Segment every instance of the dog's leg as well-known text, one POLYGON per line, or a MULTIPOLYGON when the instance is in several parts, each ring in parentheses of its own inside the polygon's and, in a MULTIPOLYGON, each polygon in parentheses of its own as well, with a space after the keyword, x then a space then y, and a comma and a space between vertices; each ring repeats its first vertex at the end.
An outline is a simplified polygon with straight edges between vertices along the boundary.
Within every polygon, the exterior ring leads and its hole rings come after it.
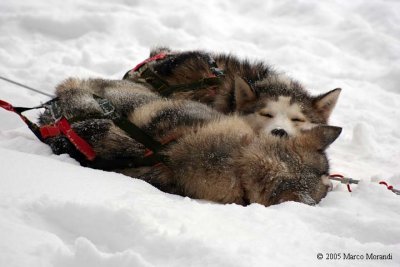
POLYGON ((84 80, 72 78, 68 78, 56 87, 56 94, 59 99, 58 103, 61 109, 62 113, 67 119, 72 118, 86 118, 98 116, 102 114, 102 110, 97 102, 93 96, 98 90, 95 83, 94 84, 88 80, 84 80))
POLYGON ((161 98, 143 85, 127 81, 116 80, 90 79, 85 80, 73 78, 69 78, 56 87, 56 94, 59 98, 59 102, 66 117, 84 117, 100 115, 103 112, 98 103, 93 96, 96 95, 110 101, 121 115, 126 115, 137 107, 161 98))

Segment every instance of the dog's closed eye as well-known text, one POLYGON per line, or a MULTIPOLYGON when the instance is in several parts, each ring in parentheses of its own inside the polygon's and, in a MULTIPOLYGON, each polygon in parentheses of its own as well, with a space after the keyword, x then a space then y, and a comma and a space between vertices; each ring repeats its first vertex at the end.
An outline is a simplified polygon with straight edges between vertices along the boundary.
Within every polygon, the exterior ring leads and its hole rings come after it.
POLYGON ((305 122, 305 120, 300 118, 299 118, 295 117, 297 118, 292 118, 291 121, 296 122, 305 122))
POLYGON ((260 115, 266 117, 271 118, 275 117, 270 113, 260 113, 260 115))

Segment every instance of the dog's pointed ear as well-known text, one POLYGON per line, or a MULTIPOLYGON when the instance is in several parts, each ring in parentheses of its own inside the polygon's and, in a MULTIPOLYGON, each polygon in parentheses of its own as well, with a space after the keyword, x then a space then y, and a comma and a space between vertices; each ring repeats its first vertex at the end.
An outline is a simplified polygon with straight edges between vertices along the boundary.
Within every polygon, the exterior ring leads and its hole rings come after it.
POLYGON ((314 98, 313 101, 314 108, 322 115, 325 121, 326 122, 327 122, 337 102, 339 96, 341 92, 341 88, 337 88, 314 98))
POLYGON ((240 110, 248 103, 255 100, 257 96, 256 95, 256 94, 249 84, 242 78, 238 76, 236 76, 234 82, 235 95, 236 109, 240 110))
POLYGON ((304 146, 313 150, 323 151, 324 150, 337 139, 340 134, 341 134, 342 128, 340 127, 325 125, 320 125, 306 131, 300 136, 299 140, 300 144, 298 145, 304 146))

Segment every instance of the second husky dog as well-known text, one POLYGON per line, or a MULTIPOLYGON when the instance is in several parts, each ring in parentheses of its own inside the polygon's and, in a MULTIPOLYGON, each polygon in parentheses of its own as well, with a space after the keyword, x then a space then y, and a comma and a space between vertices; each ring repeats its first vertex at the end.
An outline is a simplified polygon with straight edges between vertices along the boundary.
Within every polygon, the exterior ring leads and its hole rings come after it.
POLYGON ((318 126, 310 130, 306 130, 291 138, 281 138, 265 134, 255 135, 251 128, 238 117, 231 117, 210 123, 195 132, 189 133, 161 153, 167 157, 164 165, 148 168, 138 176, 138 169, 127 169, 119 171, 125 174, 142 179, 154 185, 163 191, 197 199, 205 199, 220 203, 235 203, 241 205, 257 203, 267 206, 287 201, 295 201, 312 205, 318 203, 327 193, 331 185, 328 178, 329 172, 329 164, 324 151, 340 134, 341 128, 330 126, 318 126))
POLYGON ((282 74, 278 73, 267 65, 261 62, 252 63, 246 60, 241 60, 233 55, 221 54, 216 54, 200 51, 193 51, 177 52, 171 51, 167 48, 159 48, 150 53, 154 60, 141 64, 126 74, 124 78, 131 81, 143 83, 163 95, 175 98, 196 100, 209 105, 219 111, 226 114, 235 112, 245 118, 253 127, 274 135, 296 135, 301 130, 310 128, 314 125, 327 123, 331 113, 334 108, 340 93, 342 89, 337 88, 319 96, 311 96, 300 83, 282 74), (220 83, 214 82, 217 77, 220 83), (220 75, 222 69, 224 76, 220 75))
MULTIPOLYGON (((68 79, 57 88, 58 100, 64 115, 72 121, 72 128, 92 146, 99 159, 127 159, 132 161, 134 168, 115 166, 112 170, 143 179, 164 191, 194 198, 205 199, 221 203, 235 203, 243 205, 254 203, 259 203, 266 206, 290 200, 311 204, 318 203, 330 187, 326 177, 329 172, 329 165, 324 150, 340 135, 340 128, 331 126, 318 126, 310 130, 301 131, 296 137, 282 138, 255 132, 243 118, 236 116, 225 116, 203 104, 197 102, 162 98, 142 85, 124 81, 115 81, 96 79, 86 80, 68 79), (94 98, 94 94, 107 99, 112 103, 118 113, 122 114, 156 140, 161 142, 174 139, 159 152, 162 157, 161 165, 139 168, 135 161, 145 155, 146 147, 114 125, 113 120, 102 118, 102 111, 98 103, 94 98)), ((68 153, 73 155, 72 147, 64 137, 58 136, 47 140, 55 153, 68 153)), ((40 118, 41 124, 49 124, 53 122, 52 114, 45 112, 40 118)))

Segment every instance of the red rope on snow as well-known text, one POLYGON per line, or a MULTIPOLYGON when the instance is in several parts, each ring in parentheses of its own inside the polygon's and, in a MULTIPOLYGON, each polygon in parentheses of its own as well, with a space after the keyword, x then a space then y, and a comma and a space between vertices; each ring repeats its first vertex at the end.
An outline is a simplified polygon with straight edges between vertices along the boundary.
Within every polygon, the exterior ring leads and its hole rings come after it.
MULTIPOLYGON (((358 184, 359 180, 351 179, 353 178, 344 177, 343 175, 339 174, 333 174, 329 175, 329 178, 333 180, 339 181, 342 183, 346 184, 347 188, 349 192, 352 192, 350 185, 351 184, 353 183, 358 184)), ((396 189, 391 185, 384 181, 380 181, 379 184, 381 184, 385 185, 387 189, 398 195, 400 195, 400 190, 396 189)))
POLYGON ((350 187, 350 184, 347 184, 347 188, 349 192, 353 192, 352 191, 350 187))
POLYGON ((388 185, 387 182, 383 181, 380 181, 379 184, 381 184, 385 185, 387 189, 392 191, 393 190, 393 186, 392 185, 388 185))
POLYGON ((328 176, 331 178, 338 178, 340 179, 342 183, 346 183, 347 188, 349 192, 352 192, 350 185, 350 183, 344 181, 344 176, 340 174, 332 174, 328 176))

